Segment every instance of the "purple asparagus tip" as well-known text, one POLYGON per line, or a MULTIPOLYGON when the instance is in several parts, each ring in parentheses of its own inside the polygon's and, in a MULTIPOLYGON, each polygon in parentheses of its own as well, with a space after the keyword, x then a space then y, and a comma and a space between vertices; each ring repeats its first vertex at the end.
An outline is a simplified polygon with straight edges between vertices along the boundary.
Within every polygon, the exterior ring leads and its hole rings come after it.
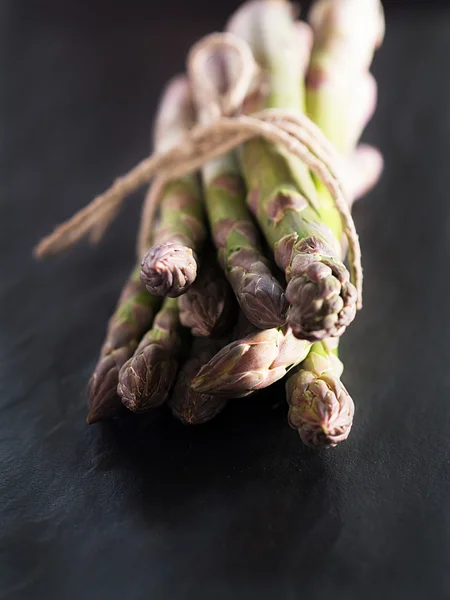
POLYGON ((320 243, 311 238, 303 241, 292 263, 290 270, 291 277, 286 290, 286 297, 292 306, 289 312, 289 322, 296 337, 306 339, 310 341, 319 341, 332 337, 339 337, 353 320, 356 313, 357 293, 355 287, 349 280, 348 270, 342 262, 326 254, 320 243))
POLYGON ((157 296, 170 297, 175 298, 185 293, 195 280, 197 275, 197 261, 191 248, 172 242, 168 242, 157 246, 155 246, 148 251, 144 257, 141 266, 141 280, 144 284, 149 292, 157 296))
POLYGON ((298 431, 302 440, 306 445, 319 448, 333 447, 348 437, 352 425, 354 413, 354 404, 352 399, 340 379, 333 375, 325 373, 319 376, 310 371, 301 370, 296 378, 294 389, 288 398, 290 408, 288 417, 290 425, 298 431))
POLYGON ((129 358, 131 351, 128 346, 114 350, 100 359, 90 380, 88 389, 89 407, 88 415, 86 420, 89 425, 99 421, 116 417, 120 414, 121 406, 120 399, 117 394, 117 384, 121 365, 129 358))

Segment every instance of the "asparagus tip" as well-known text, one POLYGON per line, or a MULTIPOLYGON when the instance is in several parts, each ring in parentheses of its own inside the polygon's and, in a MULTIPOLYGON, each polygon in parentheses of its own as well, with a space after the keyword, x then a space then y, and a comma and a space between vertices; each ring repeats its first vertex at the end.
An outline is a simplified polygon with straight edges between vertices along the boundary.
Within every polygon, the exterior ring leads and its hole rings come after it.
POLYGON ((152 247, 143 258, 141 266, 141 280, 144 284, 149 292, 155 295, 162 296, 177 297, 185 293, 190 286, 195 281, 197 273, 197 263, 191 248, 171 242, 152 247))
POLYGON ((357 295, 356 289, 349 279, 348 270, 342 262, 333 258, 318 240, 312 237, 301 241, 291 267, 291 278, 286 289, 286 297, 292 305, 289 314, 289 321, 295 336, 312 341, 319 341, 327 338, 340 336, 354 319, 356 313, 357 295))
POLYGON ((352 399, 340 379, 333 375, 324 373, 318 377, 314 372, 302 370, 296 379, 295 386, 288 399, 290 406, 288 419, 291 426, 297 430, 303 442, 309 446, 319 448, 333 447, 348 437, 352 426, 354 411, 354 404, 352 399))
POLYGON ((267 277, 249 277, 248 284, 243 289, 239 299, 241 307, 245 314, 252 324, 261 329, 269 329, 284 326, 287 321, 288 303, 283 289, 273 277, 269 281, 267 277))
POLYGON ((157 408, 165 402, 173 383, 174 373, 176 373, 177 363, 170 355, 170 349, 156 343, 148 346, 140 353, 131 358, 122 368, 119 375, 119 382, 117 388, 117 392, 121 399, 122 404, 132 412, 141 413, 153 408, 157 408))
POLYGON ((105 420, 112 419, 118 416, 121 408, 121 404, 116 394, 114 394, 114 401, 110 401, 104 404, 100 403, 96 403, 91 405, 88 412, 86 419, 86 424, 93 424, 100 421, 105 420))

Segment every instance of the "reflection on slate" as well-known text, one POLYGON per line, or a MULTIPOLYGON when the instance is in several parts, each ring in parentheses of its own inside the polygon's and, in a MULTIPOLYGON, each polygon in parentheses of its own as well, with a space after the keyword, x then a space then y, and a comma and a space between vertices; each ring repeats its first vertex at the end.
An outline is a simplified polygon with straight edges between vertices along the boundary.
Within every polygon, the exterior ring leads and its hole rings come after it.
POLYGON ((198 3, 199 15, 182 7, 178 21, 165 6, 157 16, 156 3, 103 3, 58 3, 48 0, 41 3, 3 2, 1 15, 6 51, 0 55, 4 84, 1 144, 4 188, 0 201, 0 332, 1 590, 7 599, 109 600, 274 599, 446 598, 450 593, 450 489, 448 468, 450 456, 450 322, 447 316, 450 200, 447 193, 450 149, 450 79, 447 75, 450 46, 450 7, 408 10, 387 2, 388 36, 373 66, 380 86, 379 110, 365 137, 384 150, 386 173, 375 191, 354 210, 363 248, 366 283, 364 309, 344 339, 345 381, 358 407, 349 441, 332 451, 315 452, 304 447, 286 422, 286 405, 280 385, 257 397, 233 403, 212 424, 196 429, 183 428, 164 409, 141 420, 127 414, 119 424, 85 426, 85 390, 112 307, 131 265, 139 202, 132 199, 99 248, 79 247, 65 257, 34 265, 29 255, 35 242, 148 152, 150 123, 161 87, 169 76, 183 68, 185 52, 198 37, 219 27, 237 3, 198 3))

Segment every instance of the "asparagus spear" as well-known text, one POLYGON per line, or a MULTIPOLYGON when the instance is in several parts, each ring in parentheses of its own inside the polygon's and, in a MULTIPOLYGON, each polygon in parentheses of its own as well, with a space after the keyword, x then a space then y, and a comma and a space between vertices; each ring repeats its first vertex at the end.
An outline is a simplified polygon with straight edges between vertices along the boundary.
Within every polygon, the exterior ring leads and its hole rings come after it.
POLYGON ((178 302, 180 321, 184 327, 190 328, 192 335, 202 337, 219 336, 232 327, 235 319, 237 306, 231 288, 222 273, 213 256, 209 255, 205 252, 198 278, 185 294, 179 297, 178 302))
POLYGON ((181 347, 177 302, 176 299, 166 298, 161 309, 156 316, 152 327, 142 339, 134 354, 123 366, 120 371, 117 391, 124 405, 134 412, 142 412, 161 405, 166 401, 176 377, 178 366, 178 357, 181 347))
MULTIPOLYGON (((218 259, 234 291, 241 308, 251 323, 262 329, 280 326, 286 323, 287 303, 283 288, 272 273, 270 263, 264 255, 260 245, 259 234, 245 203, 246 190, 233 153, 229 153, 206 164, 202 170, 203 181, 208 218, 214 242, 218 250, 218 259)), ((215 120, 214 107, 203 95, 195 95, 195 70, 192 63, 200 56, 194 47, 188 62, 193 82, 194 98, 198 111, 198 118, 201 123, 208 124, 215 120)), ((227 84, 221 52, 209 57, 207 74, 218 90, 224 90, 227 84)))
MULTIPOLYGON (((350 280, 348 271, 340 259, 340 249, 331 227, 323 224, 317 205, 314 183, 305 166, 287 155, 285 150, 257 138, 244 144, 241 153, 241 163, 249 192, 248 199, 249 205, 274 253, 276 262, 285 274, 287 282, 286 297, 292 306, 289 312, 289 323, 296 336, 313 341, 341 335, 354 318, 356 310, 357 292, 350 280)), ((254 94, 244 110, 252 112, 256 108, 274 107, 301 110, 303 106, 303 90, 299 83, 302 78, 299 61, 295 60, 296 31, 289 3, 282 0, 254 0, 243 5, 234 16, 228 26, 230 31, 246 39, 264 72, 265 79, 259 94, 254 94)), ((341 223, 336 210, 336 217, 332 224, 341 223)))
MULTIPOLYGON (((297 430, 305 444, 316 447, 330 447, 347 438, 351 429, 354 411, 353 401, 340 380, 343 369, 343 365, 337 356, 338 339, 313 344, 308 356, 289 378, 286 385, 287 399, 290 406, 288 419, 291 426, 297 430), (335 346, 333 355, 332 345, 335 346)), ((376 183, 382 169, 382 158, 378 151, 369 146, 360 146, 350 157, 346 175, 350 201, 354 201, 376 183)))
MULTIPOLYGON (((200 184, 196 175, 188 175, 182 178, 172 181, 165 186, 160 203, 159 223, 155 232, 154 245, 143 257, 141 268, 141 279, 150 292, 159 296, 177 297, 186 292, 197 276, 197 253, 201 247, 206 235, 200 184)), ((157 151, 165 151, 180 143, 184 135, 194 123, 194 112, 188 83, 185 77, 178 77, 170 81, 163 94, 155 124, 155 146, 157 151)))
MULTIPOLYGON (((368 71, 375 51, 382 41, 384 33, 384 21, 381 0, 320 0, 313 5, 309 19, 314 32, 314 42, 309 70, 306 81, 306 99, 308 115, 345 156, 352 153, 363 130, 375 110, 377 89, 375 80, 368 71)), ((317 181, 317 189, 322 209, 322 216, 326 221, 333 208, 329 194, 321 182, 317 181)), ((379 176, 381 169, 381 160, 374 158, 374 152, 366 150, 357 154, 358 158, 365 161, 365 166, 373 168, 372 177, 379 176)), ((350 189, 350 196, 354 192, 350 189)))
POLYGON ((287 380, 286 387, 288 402, 290 407, 288 417, 290 425, 298 431, 303 442, 309 446, 320 447, 331 447, 344 440, 348 437, 352 424, 354 412, 354 403, 340 379, 343 369, 342 363, 325 342, 313 344, 310 353, 293 375, 287 380))
MULTIPOLYGON (((342 175, 350 207, 357 200, 367 194, 377 184, 383 169, 383 159, 381 153, 375 148, 366 144, 362 144, 356 147, 362 132, 375 111, 377 99, 377 85, 373 76, 368 72, 361 72, 350 80, 352 93, 348 95, 346 106, 341 106, 345 114, 346 125, 345 136, 346 143, 344 149, 347 155, 343 157, 342 175)), ((299 21, 295 23, 296 31, 296 42, 301 73, 306 73, 311 60, 311 56, 314 38, 312 27, 305 22, 299 21)), ((314 80, 320 80, 320 77, 314 77, 312 68, 307 88, 306 100, 309 101, 310 117, 314 119, 318 112, 314 104, 314 94, 317 98, 314 89, 314 80)), ((322 86, 326 82, 326 78, 322 78, 322 86)), ((304 87, 303 80, 301 86, 302 91, 304 87)), ((327 202, 332 202, 329 197, 327 202)), ((330 107, 335 106, 331 102, 330 107)))
POLYGON ((179 371, 176 382, 169 401, 169 406, 174 416, 185 424, 194 425, 203 424, 215 417, 218 413, 222 411, 227 402, 226 398, 195 392, 191 387, 192 381, 199 370, 220 348, 220 342, 213 339, 198 338, 194 340, 191 351, 191 356, 184 364, 179 371))
POLYGON ((306 356, 311 346, 308 341, 296 338, 289 327, 275 328, 254 332, 225 346, 205 365, 201 369, 190 385, 195 392, 230 398, 244 397, 268 386, 280 379, 294 366, 302 361, 306 356))
POLYGON ((375 51, 382 42, 384 34, 384 20, 381 0, 320 0, 314 4, 309 16, 309 20, 314 32, 314 42, 310 65, 307 77, 306 98, 308 114, 321 128, 330 140, 344 153, 352 151, 376 104, 376 83, 368 71, 375 51))
MULTIPOLYGON (((341 151, 347 154, 353 151, 362 130, 373 112, 376 101, 376 84, 367 72, 374 50, 381 41, 383 29, 381 6, 378 0, 322 0, 314 5, 310 18, 315 34, 315 40, 307 82, 307 98, 309 114, 341 151)), ((289 423, 298 430, 303 441, 308 445, 319 447, 335 445, 348 437, 352 423, 354 411, 353 401, 340 380, 343 368, 342 364, 333 352, 327 343, 315 343, 306 359, 289 379, 286 386, 289 406, 289 423)), ((363 192, 365 187, 371 184, 380 171, 381 164, 380 157, 372 148, 362 147, 352 154, 353 168, 353 182, 349 185, 351 197, 363 192), (357 166, 362 168, 358 173, 357 166)), ((332 205, 327 191, 318 180, 317 185, 325 222, 332 205)))
POLYGON ((89 405, 89 412, 87 418, 89 424, 118 415, 121 404, 117 394, 118 373, 121 367, 133 354, 141 337, 150 326, 160 303, 160 299, 147 293, 139 278, 139 265, 133 271, 122 291, 117 307, 109 322, 106 337, 101 350, 98 362, 90 379, 88 391, 89 405))
POLYGON ((269 260, 264 256, 259 243, 259 234, 245 205, 243 183, 230 157, 226 157, 217 160, 215 165, 208 165, 203 171, 208 214, 212 235, 218 251, 218 259, 234 291, 241 308, 247 317, 256 327, 264 329, 283 325, 286 321, 286 315, 288 306, 283 288, 272 273, 269 260))
MULTIPOLYGON (((306 359, 289 378, 286 385, 287 399, 290 405, 289 420, 292 427, 298 430, 303 441, 308 445, 318 447, 333 446, 347 438, 351 428, 354 410, 353 402, 340 379, 344 367, 337 357, 337 340, 334 340, 336 346, 333 354, 330 349, 331 341, 325 342, 313 344, 311 350, 306 359)), ((361 146, 350 156, 347 172, 347 187, 351 201, 365 194, 376 182, 381 172, 382 158, 378 151, 369 146, 361 146)))

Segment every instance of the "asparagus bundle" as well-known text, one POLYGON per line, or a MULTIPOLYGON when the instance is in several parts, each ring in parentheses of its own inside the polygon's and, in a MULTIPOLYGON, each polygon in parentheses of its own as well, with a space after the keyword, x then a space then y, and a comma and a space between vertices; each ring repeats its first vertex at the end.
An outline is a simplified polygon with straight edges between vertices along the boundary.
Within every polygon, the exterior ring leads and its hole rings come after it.
MULTIPOLYGON (((286 155, 286 151, 259 138, 244 143, 241 154, 241 164, 249 191, 249 205, 274 253, 276 262, 285 274, 287 283, 286 296, 290 303, 289 322, 296 336, 313 341, 341 335, 355 317, 357 295, 346 268, 340 259, 340 249, 332 229, 322 221, 317 205, 314 183, 305 166, 286 155)), ((303 98, 301 64, 296 58, 296 31, 289 3, 281 1, 254 0, 243 5, 231 19, 228 30, 244 38, 251 48, 264 74, 264 85, 260 85, 260 93, 252 95, 246 107, 247 112, 262 108, 277 107, 299 111, 303 110, 303 98)), ((336 214, 332 224, 340 222, 339 215, 336 214)))
POLYGON ((232 325, 236 315, 236 305, 231 288, 222 273, 213 256, 205 256, 202 260, 199 276, 186 293, 179 297, 178 302, 180 321, 183 326, 191 329, 192 336, 215 337, 223 335, 232 325))
MULTIPOLYGON (((245 187, 234 155, 230 153, 219 157, 205 165, 202 171, 207 213, 213 239, 218 251, 218 259, 234 291, 241 308, 250 322, 262 329, 281 326, 286 322, 287 304, 283 288, 272 273, 270 263, 260 247, 260 235, 245 204, 245 187)), ((208 75, 219 91, 225 89, 227 84, 223 61, 224 57, 219 54, 210 61, 208 75)), ((198 118, 201 123, 208 123, 214 121, 214 107, 204 95, 194 93, 198 111, 198 118)))
MULTIPOLYGON (((186 292, 197 276, 197 253, 202 247, 206 234, 200 185, 196 175, 188 175, 182 178, 172 181, 166 185, 161 198, 159 224, 155 233, 154 246, 143 256, 141 268, 141 279, 150 293, 160 296, 177 297, 186 292)), ((155 123, 155 146, 158 151, 164 151, 179 143, 195 121, 189 85, 185 77, 176 77, 168 85, 163 95, 155 123)))
POLYGON ((145 334, 134 354, 123 366, 120 371, 117 391, 124 405, 133 412, 143 412, 159 406, 165 402, 173 385, 178 368, 178 357, 181 350, 182 342, 179 326, 177 299, 167 298, 155 318, 152 329, 145 334))
MULTIPOLYGON (((88 422, 115 416, 122 403, 136 413, 162 405, 168 399, 173 415, 186 424, 205 423, 221 411, 229 398, 247 397, 289 374, 286 386, 290 422, 307 445, 330 447, 349 436, 355 406, 340 379, 343 367, 337 356, 338 339, 355 316, 357 295, 343 261, 346 248, 341 219, 342 201, 336 206, 327 188, 294 153, 294 145, 280 146, 264 140, 267 128, 232 153, 226 138, 229 128, 256 122, 285 131, 282 121, 291 125, 290 138, 315 135, 313 129, 294 124, 292 112, 306 112, 342 154, 341 177, 350 203, 372 188, 381 173, 382 156, 371 146, 355 146, 376 105, 376 83, 368 71, 372 57, 384 34, 380 0, 316 0, 309 24, 294 22, 290 4, 285 0, 249 0, 231 18, 227 29, 246 42, 244 55, 253 56, 260 68, 239 111, 247 115, 261 109, 279 109, 234 120, 219 117, 232 115, 240 101, 225 108, 233 94, 241 100, 246 93, 236 94, 245 70, 247 79, 253 74, 242 66, 241 75, 220 43, 209 47, 209 62, 194 63, 207 38, 194 48, 188 62, 189 76, 174 78, 165 90, 156 119, 155 146, 159 154, 134 170, 141 183, 150 164, 160 164, 162 171, 147 201, 140 235, 141 267, 134 270, 124 289, 113 317, 89 389, 91 405, 88 422), (186 150, 186 161, 192 169, 202 167, 201 179, 174 163, 173 170, 164 167, 174 148, 186 150), (226 153, 202 151, 206 145, 205 130, 226 153), (191 330, 190 352, 185 354, 183 325, 191 330), (156 226, 149 217, 155 199, 160 202, 156 226), (205 211, 215 251, 206 243, 205 211), (281 270, 287 287, 280 283, 272 258, 281 270), (198 73, 199 63, 210 85, 205 85, 198 73), (240 308, 237 327, 233 329, 238 304, 240 308), (211 128, 217 118, 217 132, 211 128)), ((39 252, 50 252, 91 231, 95 236, 103 231, 120 202, 121 189, 134 189, 133 177, 122 178, 113 189, 119 196, 108 206, 101 197, 79 217, 80 229, 74 233, 74 224, 60 226, 55 239, 44 241, 39 252), (105 222, 94 219, 98 206, 105 222)), ((306 143, 319 162, 326 143, 306 143)))

